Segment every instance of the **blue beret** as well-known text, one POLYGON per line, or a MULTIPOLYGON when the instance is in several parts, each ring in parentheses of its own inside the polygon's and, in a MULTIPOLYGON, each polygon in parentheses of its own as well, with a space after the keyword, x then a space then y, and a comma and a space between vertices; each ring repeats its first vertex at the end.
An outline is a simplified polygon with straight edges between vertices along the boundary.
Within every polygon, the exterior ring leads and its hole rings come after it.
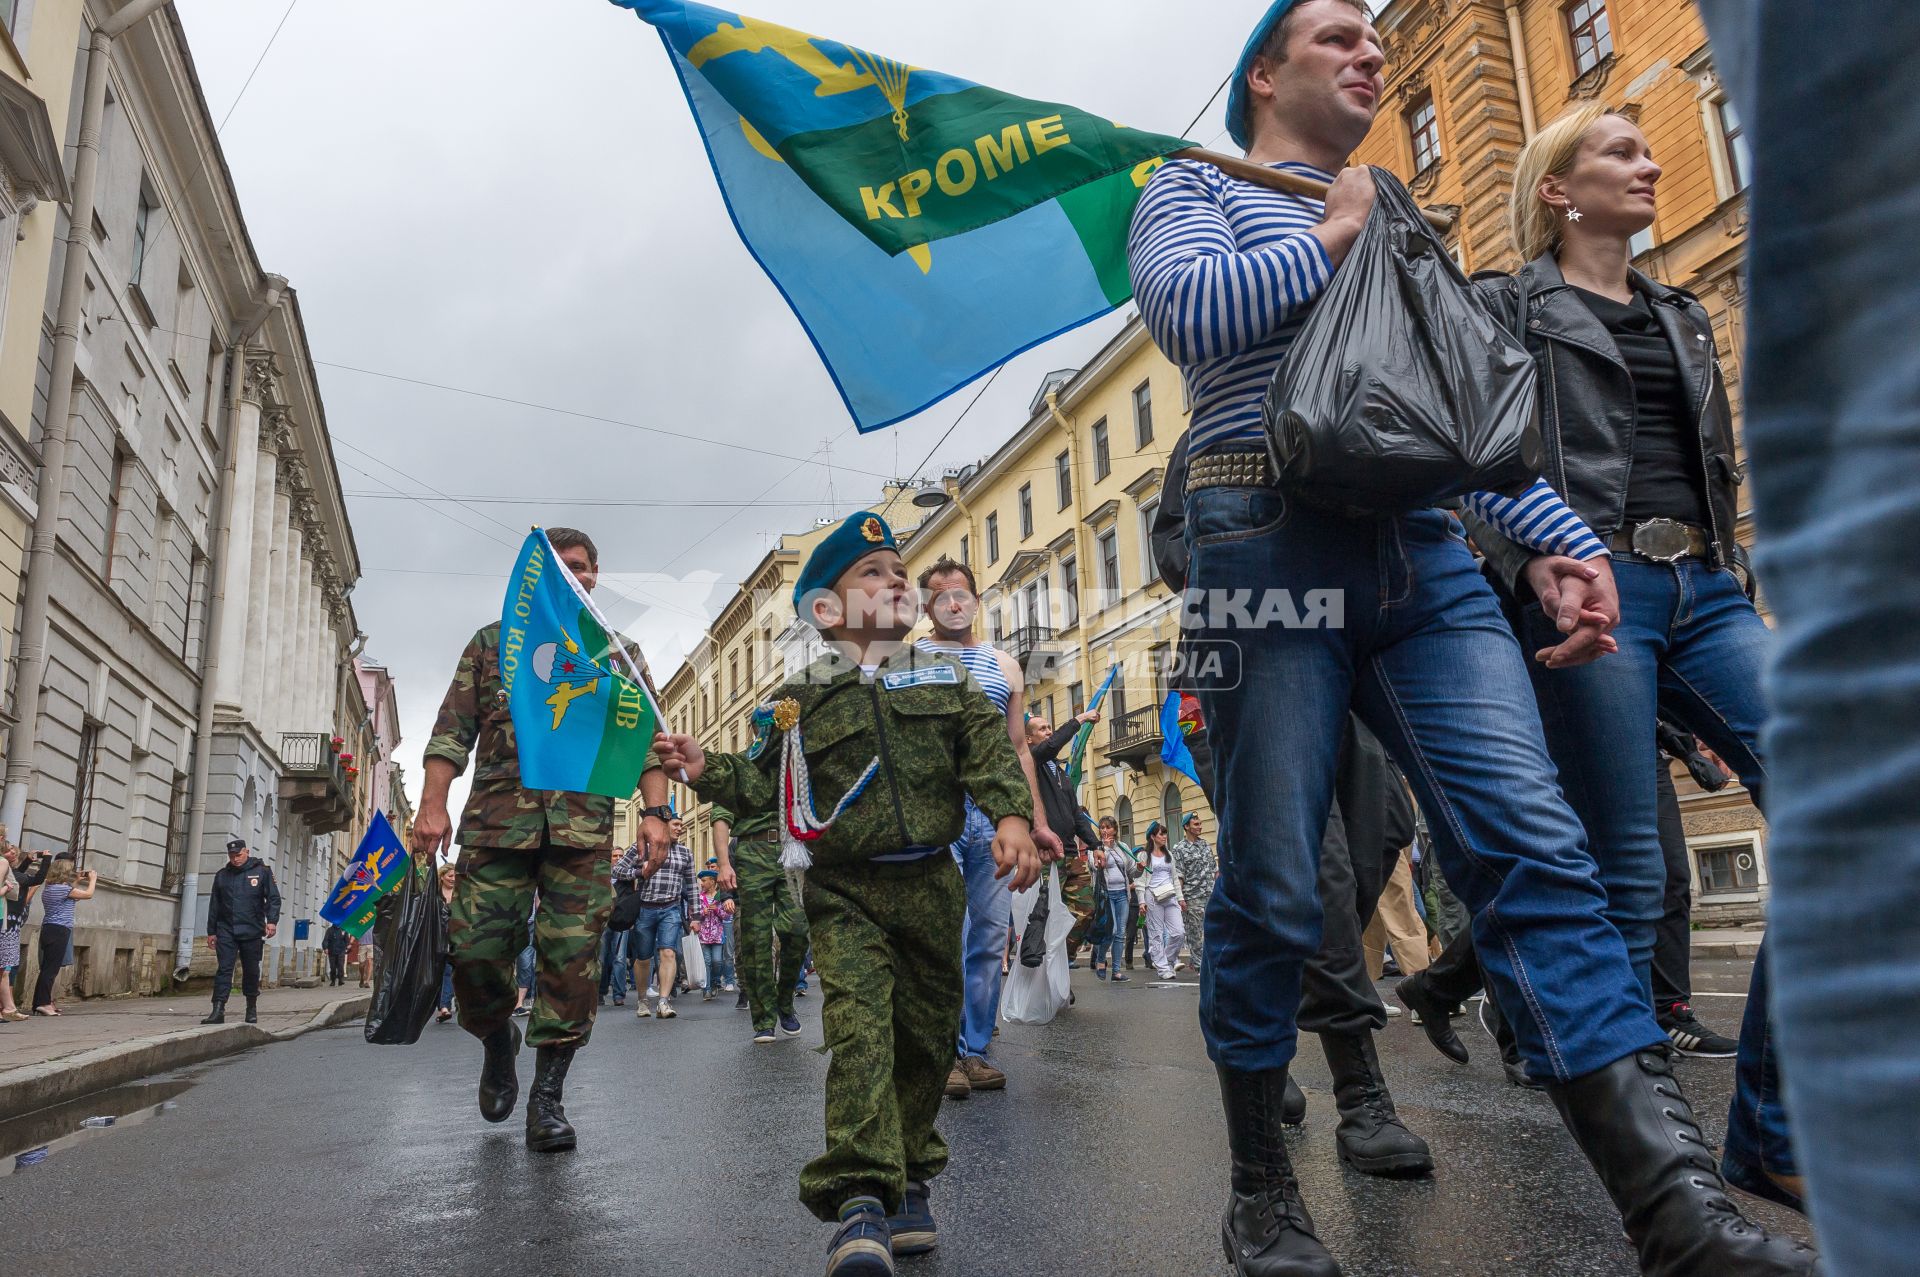
POLYGON ((853 513, 821 541, 804 565, 794 588, 794 606, 801 620, 808 620, 803 601, 807 595, 817 590, 830 589, 845 572, 866 555, 882 549, 898 550, 894 535, 888 524, 876 514, 866 511, 853 513))
POLYGON ((1247 75, 1252 62, 1271 36, 1275 28, 1298 0, 1275 0, 1252 34, 1236 66, 1231 83, 1226 110, 1226 121, 1230 138, 1244 151, 1249 148, 1250 140, 1247 117, 1247 75))

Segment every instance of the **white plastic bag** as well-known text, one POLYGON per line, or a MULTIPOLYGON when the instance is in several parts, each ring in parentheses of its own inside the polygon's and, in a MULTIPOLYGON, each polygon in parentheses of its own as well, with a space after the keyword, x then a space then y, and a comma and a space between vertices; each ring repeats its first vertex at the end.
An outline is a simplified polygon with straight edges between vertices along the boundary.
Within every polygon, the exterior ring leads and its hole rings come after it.
POLYGON ((680 947, 684 966, 689 986, 694 989, 702 989, 706 981, 706 969, 703 949, 695 932, 689 932, 683 938, 680 947))
POLYGON ((1076 922, 1063 901, 1057 869, 1050 866, 1042 883, 1012 896, 1012 913, 1015 935, 1021 935, 1042 889, 1048 891, 1048 914, 1046 926, 1047 956, 1041 967, 1025 968, 1016 961, 1006 978, 1002 1001, 1002 1015, 1008 1023, 1043 1025, 1068 1005, 1071 992, 1066 940, 1076 922))

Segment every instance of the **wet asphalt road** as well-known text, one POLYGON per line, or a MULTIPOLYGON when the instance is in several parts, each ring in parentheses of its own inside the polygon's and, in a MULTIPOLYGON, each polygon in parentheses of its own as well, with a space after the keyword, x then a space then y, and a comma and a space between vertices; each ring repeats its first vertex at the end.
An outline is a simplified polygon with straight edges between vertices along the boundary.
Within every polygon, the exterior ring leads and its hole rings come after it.
MULTIPOLYGON (((819 1146, 822 1077, 817 998, 800 1002, 803 1038, 754 1047, 743 1012, 693 998, 670 1023, 609 1009, 571 1075, 567 1110, 583 1134, 577 1154, 539 1157, 521 1146, 519 1119, 488 1127, 473 1110, 479 1046, 453 1026, 431 1026, 416 1048, 370 1048, 355 1028, 325 1031, 198 1068, 157 1113, 150 1102, 110 1129, 81 1131, 18 1167, 12 1156, 23 1137, 40 1144, 60 1131, 1 1128, 0 1211, 7 1270, 33 1274, 254 1273, 295 1265, 318 1272, 422 1274, 618 1273, 660 1277, 819 1273, 827 1233, 795 1201, 795 1171, 819 1146)), ((1079 1004, 1049 1027, 1006 1026, 996 1052, 1011 1089, 947 1105, 941 1123, 955 1156, 933 1195, 943 1241, 935 1255, 901 1261, 903 1277, 1050 1273, 1187 1275, 1224 1273, 1217 1228, 1225 1187, 1224 1134, 1214 1078, 1198 1037, 1195 987, 1105 986, 1076 971, 1079 1004)), ((1400 1019, 1381 1034, 1381 1054, 1403 1115, 1433 1144, 1441 1170, 1431 1182, 1382 1182, 1347 1171, 1335 1159, 1327 1068, 1311 1041, 1295 1068, 1312 1107, 1290 1147, 1322 1236, 1352 1276, 1629 1277, 1635 1270, 1617 1221, 1544 1097, 1505 1085, 1491 1040, 1470 1029, 1471 1064, 1454 1067, 1400 1019)), ((1684 1061, 1681 1074, 1714 1140, 1722 1133, 1732 1061, 1684 1061)), ((1699 963, 1700 992, 1744 989, 1744 963, 1699 963)), ((1733 1032, 1742 1000, 1698 996, 1707 1023, 1733 1032)), ((1769 1225, 1802 1228, 1787 1212, 1748 1202, 1769 1225)), ((129 1097, 157 1102, 174 1088, 129 1097)))

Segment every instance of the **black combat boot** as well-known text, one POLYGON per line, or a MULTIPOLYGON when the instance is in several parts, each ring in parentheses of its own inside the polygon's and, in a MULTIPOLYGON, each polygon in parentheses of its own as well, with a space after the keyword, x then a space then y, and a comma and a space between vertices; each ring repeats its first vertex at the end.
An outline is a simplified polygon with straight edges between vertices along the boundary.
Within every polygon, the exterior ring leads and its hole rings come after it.
POLYGON ((1336 1102, 1340 1119, 1335 1136, 1340 1159, 1357 1171, 1378 1176, 1406 1177, 1430 1174, 1434 1163, 1427 1143, 1409 1130, 1398 1116, 1381 1072, 1371 1031, 1352 1034, 1321 1033, 1321 1041, 1333 1078, 1336 1102))
POLYGON ((1419 1022, 1429 1041, 1442 1053, 1457 1063, 1466 1064, 1469 1060, 1468 1049, 1451 1024, 1451 1009, 1427 983, 1424 971, 1402 979, 1395 990, 1395 997, 1419 1022))
POLYGON ((483 1039, 485 1054, 478 1095, 480 1111, 484 1119, 490 1122, 501 1122, 511 1115, 517 1099, 518 1087, 515 1059, 522 1043, 519 1028, 510 1021, 483 1039))
POLYGON ((200 1022, 204 1025, 217 1025, 225 1023, 224 1017, 225 999, 214 999, 210 1014, 200 1022))
POLYGON ((1288 1079, 1285 1068, 1243 1073, 1221 1067, 1218 1072, 1227 1119, 1231 1164, 1231 1198, 1222 1223, 1223 1247, 1237 1277, 1340 1277, 1339 1267, 1317 1238, 1283 1142, 1282 1125, 1288 1079))
POLYGON ((577 1143, 575 1129, 567 1122, 562 1105, 562 1095, 565 1077, 574 1054, 572 1047, 541 1046, 537 1051, 535 1080, 530 1091, 526 1122, 526 1145, 531 1150, 544 1152, 573 1150, 577 1143))
POLYGON ((1303 1092, 1289 1074, 1286 1081, 1280 1116, 1282 1123, 1289 1126, 1299 1126, 1303 1124, 1307 1113, 1307 1100, 1303 1092))
POLYGON ((258 1023, 257 998, 248 996, 245 1000, 245 1010, 244 1019, 246 1023, 253 1024, 258 1023))
POLYGON ((1624 1057, 1601 1069, 1563 1083, 1550 1083, 1545 1089, 1619 1210, 1645 1277, 1818 1277, 1818 1253, 1797 1241, 1771 1235, 1743 1215, 1735 1205, 1672 1070, 1666 1043, 1624 1057))

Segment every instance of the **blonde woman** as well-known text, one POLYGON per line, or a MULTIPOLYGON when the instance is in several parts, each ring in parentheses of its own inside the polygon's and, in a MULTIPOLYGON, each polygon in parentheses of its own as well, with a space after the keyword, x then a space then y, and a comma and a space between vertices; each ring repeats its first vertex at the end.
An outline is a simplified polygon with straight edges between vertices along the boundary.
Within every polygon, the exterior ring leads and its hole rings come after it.
MULTIPOLYGON (((1545 477, 1608 548, 1620 620, 1609 634, 1588 621, 1557 625, 1555 579, 1546 561, 1482 524, 1472 528, 1513 605, 1562 790, 1584 825, 1613 921, 1648 998, 1656 927, 1662 916, 1665 867, 1658 829, 1656 721, 1663 717, 1692 732, 1721 756, 1762 804, 1767 773, 1759 746, 1767 709, 1760 685, 1771 634, 1754 607, 1747 555, 1735 538, 1738 476, 1732 418, 1709 317, 1695 297, 1634 270, 1632 240, 1654 223, 1662 168, 1642 131, 1627 117, 1592 104, 1568 113, 1537 133, 1519 158, 1510 209, 1515 244, 1526 263, 1515 275, 1480 279, 1483 294, 1537 358, 1548 471, 1545 477), (1568 663, 1564 650, 1600 642, 1608 652, 1592 663, 1568 663)), ((1801 1189, 1766 1031, 1765 950, 1754 967, 1722 1171, 1729 1183, 1799 1210, 1801 1189)), ((1681 1054, 1705 1032, 1686 1003, 1668 996, 1654 1011, 1681 1054)))
POLYGON ((42 919, 39 937, 39 969, 32 1001, 33 1014, 55 1016, 62 1014, 53 1003, 53 985, 65 960, 75 919, 75 902, 93 898, 98 876, 92 869, 84 872, 85 886, 75 886, 79 876, 72 858, 64 856, 54 860, 40 893, 42 919))

